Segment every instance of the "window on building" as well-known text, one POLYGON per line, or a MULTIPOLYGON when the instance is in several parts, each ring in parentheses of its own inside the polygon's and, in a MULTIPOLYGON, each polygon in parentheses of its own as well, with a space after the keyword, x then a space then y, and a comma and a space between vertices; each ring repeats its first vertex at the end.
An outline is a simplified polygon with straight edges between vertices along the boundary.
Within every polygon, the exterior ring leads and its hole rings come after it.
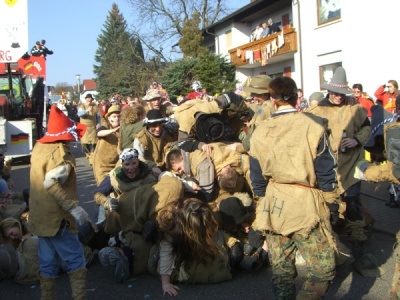
POLYGON ((317 0, 318 21, 318 25, 321 25, 341 18, 341 9, 340 0, 317 0))
POLYGON ((337 68, 342 66, 342 64, 341 62, 337 62, 335 63, 319 66, 320 76, 320 85, 325 84, 330 82, 332 77, 334 73, 337 68))
POLYGON ((232 33, 230 29, 229 31, 227 31, 225 32, 226 44, 226 49, 228 50, 232 48, 232 33))

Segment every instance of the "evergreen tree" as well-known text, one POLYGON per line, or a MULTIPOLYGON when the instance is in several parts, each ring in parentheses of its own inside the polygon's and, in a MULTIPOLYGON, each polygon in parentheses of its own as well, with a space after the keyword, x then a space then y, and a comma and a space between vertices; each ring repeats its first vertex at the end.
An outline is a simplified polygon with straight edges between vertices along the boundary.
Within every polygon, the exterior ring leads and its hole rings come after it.
POLYGON ((182 35, 179 41, 179 46, 183 54, 183 57, 198 57, 204 54, 209 51, 203 44, 204 36, 203 38, 202 31, 198 28, 201 21, 199 12, 194 12, 191 19, 186 20, 182 29, 182 35))
POLYGON ((231 64, 225 57, 208 52, 199 57, 195 66, 192 71, 196 76, 198 80, 202 83, 202 87, 206 88, 208 95, 213 95, 217 93, 232 91, 236 90, 236 84, 237 82, 235 72, 235 68, 231 64))
POLYGON ((169 96, 172 101, 176 101, 177 97, 180 95, 186 95, 189 90, 190 90, 190 86, 194 76, 192 71, 198 60, 194 58, 184 59, 178 60, 170 64, 168 68, 164 70, 163 74, 162 79, 163 86, 167 88, 169 96))
POLYGON ((164 71, 162 80, 163 84, 168 90, 171 100, 175 101, 179 95, 185 95, 192 91, 191 85, 196 79, 202 83, 203 88, 206 88, 209 95, 230 91, 234 91, 237 82, 235 78, 235 69, 224 57, 207 52, 206 53, 196 58, 190 58, 178 60, 173 63, 164 71))
POLYGON ((134 38, 127 30, 127 23, 123 16, 120 12, 117 5, 114 3, 111 10, 108 15, 103 29, 97 39, 98 47, 95 56, 94 74, 96 75, 97 88, 100 98, 107 99, 115 93, 120 93, 123 95, 128 95, 133 93, 137 87, 140 80, 135 76, 137 72, 143 72, 144 60, 143 50, 139 39, 134 38))

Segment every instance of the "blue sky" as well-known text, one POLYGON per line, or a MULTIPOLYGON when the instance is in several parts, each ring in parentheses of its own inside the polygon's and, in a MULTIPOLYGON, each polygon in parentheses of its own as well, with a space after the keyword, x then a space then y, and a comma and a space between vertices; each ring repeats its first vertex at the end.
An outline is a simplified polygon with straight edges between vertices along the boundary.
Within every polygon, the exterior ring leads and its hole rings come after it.
MULTIPOLYGON (((66 1, 52 0, 28 0, 28 35, 30 48, 34 45, 37 40, 45 39, 47 47, 55 53, 47 57, 47 85, 55 85, 59 83, 65 82, 71 85, 77 83, 76 74, 80 74, 81 83, 83 79, 90 79, 94 77, 93 70, 95 52, 98 46, 96 41, 105 23, 108 14, 112 7, 112 3, 116 3, 130 26, 129 20, 132 15, 132 7, 123 0, 70 0, 66 1)), ((229 0, 232 8, 239 8, 251 1, 229 0)))

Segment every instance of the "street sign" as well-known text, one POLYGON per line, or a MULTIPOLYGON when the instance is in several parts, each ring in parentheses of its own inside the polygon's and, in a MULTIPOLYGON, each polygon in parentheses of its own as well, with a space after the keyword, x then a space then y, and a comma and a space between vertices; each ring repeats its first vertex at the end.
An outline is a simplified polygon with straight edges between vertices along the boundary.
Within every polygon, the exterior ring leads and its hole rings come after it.
POLYGON ((17 62, 19 58, 29 50, 28 39, 28 9, 27 0, 0 0, 0 37, 1 35, 0 44, 0 62, 8 63, 13 62, 17 62))

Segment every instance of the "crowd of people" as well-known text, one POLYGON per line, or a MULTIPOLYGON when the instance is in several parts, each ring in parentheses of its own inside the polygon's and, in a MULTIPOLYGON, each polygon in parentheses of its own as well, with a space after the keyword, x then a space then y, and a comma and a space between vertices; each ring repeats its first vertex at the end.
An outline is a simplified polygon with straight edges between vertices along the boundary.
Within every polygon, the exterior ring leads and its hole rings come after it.
MULTIPOLYGON (((141 99, 113 94, 108 101, 96 101, 90 93, 77 108, 78 122, 71 120, 54 104, 50 110, 47 132, 35 144, 31 157, 30 190, 12 196, 9 165, 2 162, 0 185, 1 198, 0 215, 0 276, 23 283, 40 281, 42 299, 54 299, 56 278, 61 271, 69 274, 73 299, 86 299, 86 270, 96 254, 102 266, 114 268, 116 282, 124 282, 132 276, 149 272, 159 277, 162 293, 173 296, 179 293, 179 283, 216 283, 232 279, 235 271, 251 272, 268 267, 272 267, 272 289, 276 299, 320 299, 324 297, 338 267, 372 257, 362 249, 374 220, 360 201, 361 180, 399 182, 400 174, 396 143, 386 144, 382 142, 384 133, 396 139, 397 115, 391 114, 400 110, 400 98, 397 94, 397 81, 390 80, 376 91, 377 102, 364 93, 361 83, 348 87, 345 69, 339 66, 330 82, 320 86, 327 93, 313 92, 307 100, 300 89, 290 77, 271 78, 265 75, 254 76, 242 90, 209 97, 199 81, 192 82, 193 92, 182 97, 176 105, 169 101, 166 88, 154 81, 141 99), (93 192, 95 216, 92 220, 79 203, 76 179, 76 164, 68 143, 80 141, 96 182, 93 192), (298 292, 295 287, 296 263, 299 256, 306 261, 307 278, 298 292), (380 155, 386 149, 388 164, 378 166, 380 155), (375 164, 364 160, 365 148, 373 155, 375 164), (383 126, 390 126, 394 131, 383 130, 383 126), (379 122, 375 112, 381 112, 379 122)), ((364 264, 354 263, 355 269, 361 273, 364 264)), ((391 294, 399 294, 395 279, 391 294)))

